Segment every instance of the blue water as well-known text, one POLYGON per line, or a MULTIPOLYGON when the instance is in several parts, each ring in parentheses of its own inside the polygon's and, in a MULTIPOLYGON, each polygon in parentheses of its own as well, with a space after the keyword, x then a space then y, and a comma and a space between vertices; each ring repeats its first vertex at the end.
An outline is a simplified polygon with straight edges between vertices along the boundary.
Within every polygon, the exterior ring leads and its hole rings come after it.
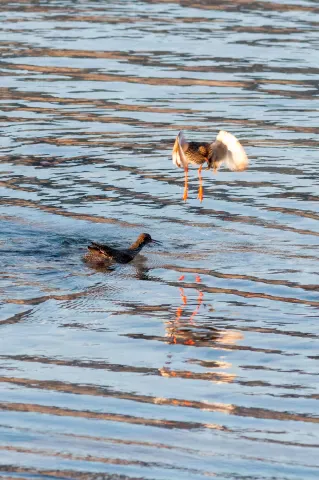
POLYGON ((318 289, 318 73, 318 34, 319 10, 317 2, 288 0, 273 2, 150 1, 90 2, 20 0, 0 3, 1 24, 0 103, 1 114, 0 345, 0 479, 166 479, 306 480, 318 478, 318 289), (171 163, 171 148, 180 129, 192 140, 212 141, 222 128, 238 136, 250 158, 249 170, 239 173, 221 170, 216 176, 204 170, 204 202, 197 201, 197 169, 190 169, 190 190, 187 204, 182 201, 184 174, 171 163), (143 231, 162 242, 161 246, 147 246, 131 264, 96 270, 82 261, 91 240, 126 248, 143 231))

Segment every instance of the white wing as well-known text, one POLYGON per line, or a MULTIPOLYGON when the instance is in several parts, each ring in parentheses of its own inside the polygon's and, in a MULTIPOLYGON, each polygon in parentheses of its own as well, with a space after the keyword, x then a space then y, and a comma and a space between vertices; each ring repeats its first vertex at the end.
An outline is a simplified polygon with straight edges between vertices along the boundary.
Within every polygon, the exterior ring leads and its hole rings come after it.
POLYGON ((179 132, 179 133, 176 138, 173 149, 172 154, 172 156, 173 164, 180 168, 181 167, 185 168, 188 164, 184 151, 188 150, 187 149, 188 144, 182 132, 179 132))
POLYGON ((220 131, 217 136, 217 141, 222 142, 227 148, 227 154, 224 158, 220 159, 220 163, 225 162, 228 168, 233 171, 241 171, 246 169, 248 165, 248 159, 244 149, 240 143, 235 136, 225 131, 220 131))

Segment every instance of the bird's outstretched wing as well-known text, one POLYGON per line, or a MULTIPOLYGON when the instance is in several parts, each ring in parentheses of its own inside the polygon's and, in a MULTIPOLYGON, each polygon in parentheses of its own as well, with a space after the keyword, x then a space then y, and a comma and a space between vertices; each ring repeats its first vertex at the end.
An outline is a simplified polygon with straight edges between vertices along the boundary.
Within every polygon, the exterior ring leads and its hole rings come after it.
POLYGON ((113 257, 115 253, 116 253, 114 249, 106 245, 99 244, 94 242, 91 242, 91 245, 88 246, 88 250, 89 248, 90 252, 100 254, 106 257, 113 257))
POLYGON ((225 131, 220 131, 217 136, 216 141, 209 146, 212 151, 212 162, 214 170, 218 170, 221 163, 225 163, 228 169, 234 171, 241 171, 246 169, 248 165, 248 159, 244 149, 240 143, 235 136, 225 131))
POLYGON ((188 144, 184 136, 182 131, 180 131, 176 138, 173 149, 172 154, 172 156, 173 164, 180 168, 181 167, 186 168, 188 163, 184 152, 187 150, 188 144))

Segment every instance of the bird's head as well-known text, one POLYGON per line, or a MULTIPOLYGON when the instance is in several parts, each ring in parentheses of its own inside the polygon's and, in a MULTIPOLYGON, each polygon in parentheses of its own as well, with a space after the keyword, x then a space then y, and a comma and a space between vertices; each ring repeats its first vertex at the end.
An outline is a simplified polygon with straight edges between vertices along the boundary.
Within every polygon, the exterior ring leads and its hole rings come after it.
POLYGON ((152 239, 151 235, 147 233, 141 233, 138 238, 136 242, 138 245, 142 246, 146 245, 150 243, 160 244, 160 242, 156 240, 152 239))

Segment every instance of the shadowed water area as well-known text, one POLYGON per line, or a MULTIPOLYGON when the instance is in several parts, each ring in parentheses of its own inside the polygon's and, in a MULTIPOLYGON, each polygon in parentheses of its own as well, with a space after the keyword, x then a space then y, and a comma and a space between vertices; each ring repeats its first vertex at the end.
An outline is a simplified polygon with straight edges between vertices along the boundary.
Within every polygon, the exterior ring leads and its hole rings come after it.
POLYGON ((318 187, 318 47, 319 7, 317 1, 172 1, 0 1, 0 102, 1 115, 0 284, 0 479, 140 479, 299 480, 318 478, 319 417, 318 412, 318 242, 319 238, 318 187), (249 171, 238 173, 222 169, 217 175, 204 171, 204 202, 197 201, 197 170, 191 167, 189 201, 182 202, 183 173, 170 162, 175 135, 182 129, 191 140, 213 140, 221 128, 238 136, 250 159, 249 171), (148 232, 163 245, 146 246, 131 264, 95 270, 81 260, 91 240, 125 248, 142 232, 148 232))

